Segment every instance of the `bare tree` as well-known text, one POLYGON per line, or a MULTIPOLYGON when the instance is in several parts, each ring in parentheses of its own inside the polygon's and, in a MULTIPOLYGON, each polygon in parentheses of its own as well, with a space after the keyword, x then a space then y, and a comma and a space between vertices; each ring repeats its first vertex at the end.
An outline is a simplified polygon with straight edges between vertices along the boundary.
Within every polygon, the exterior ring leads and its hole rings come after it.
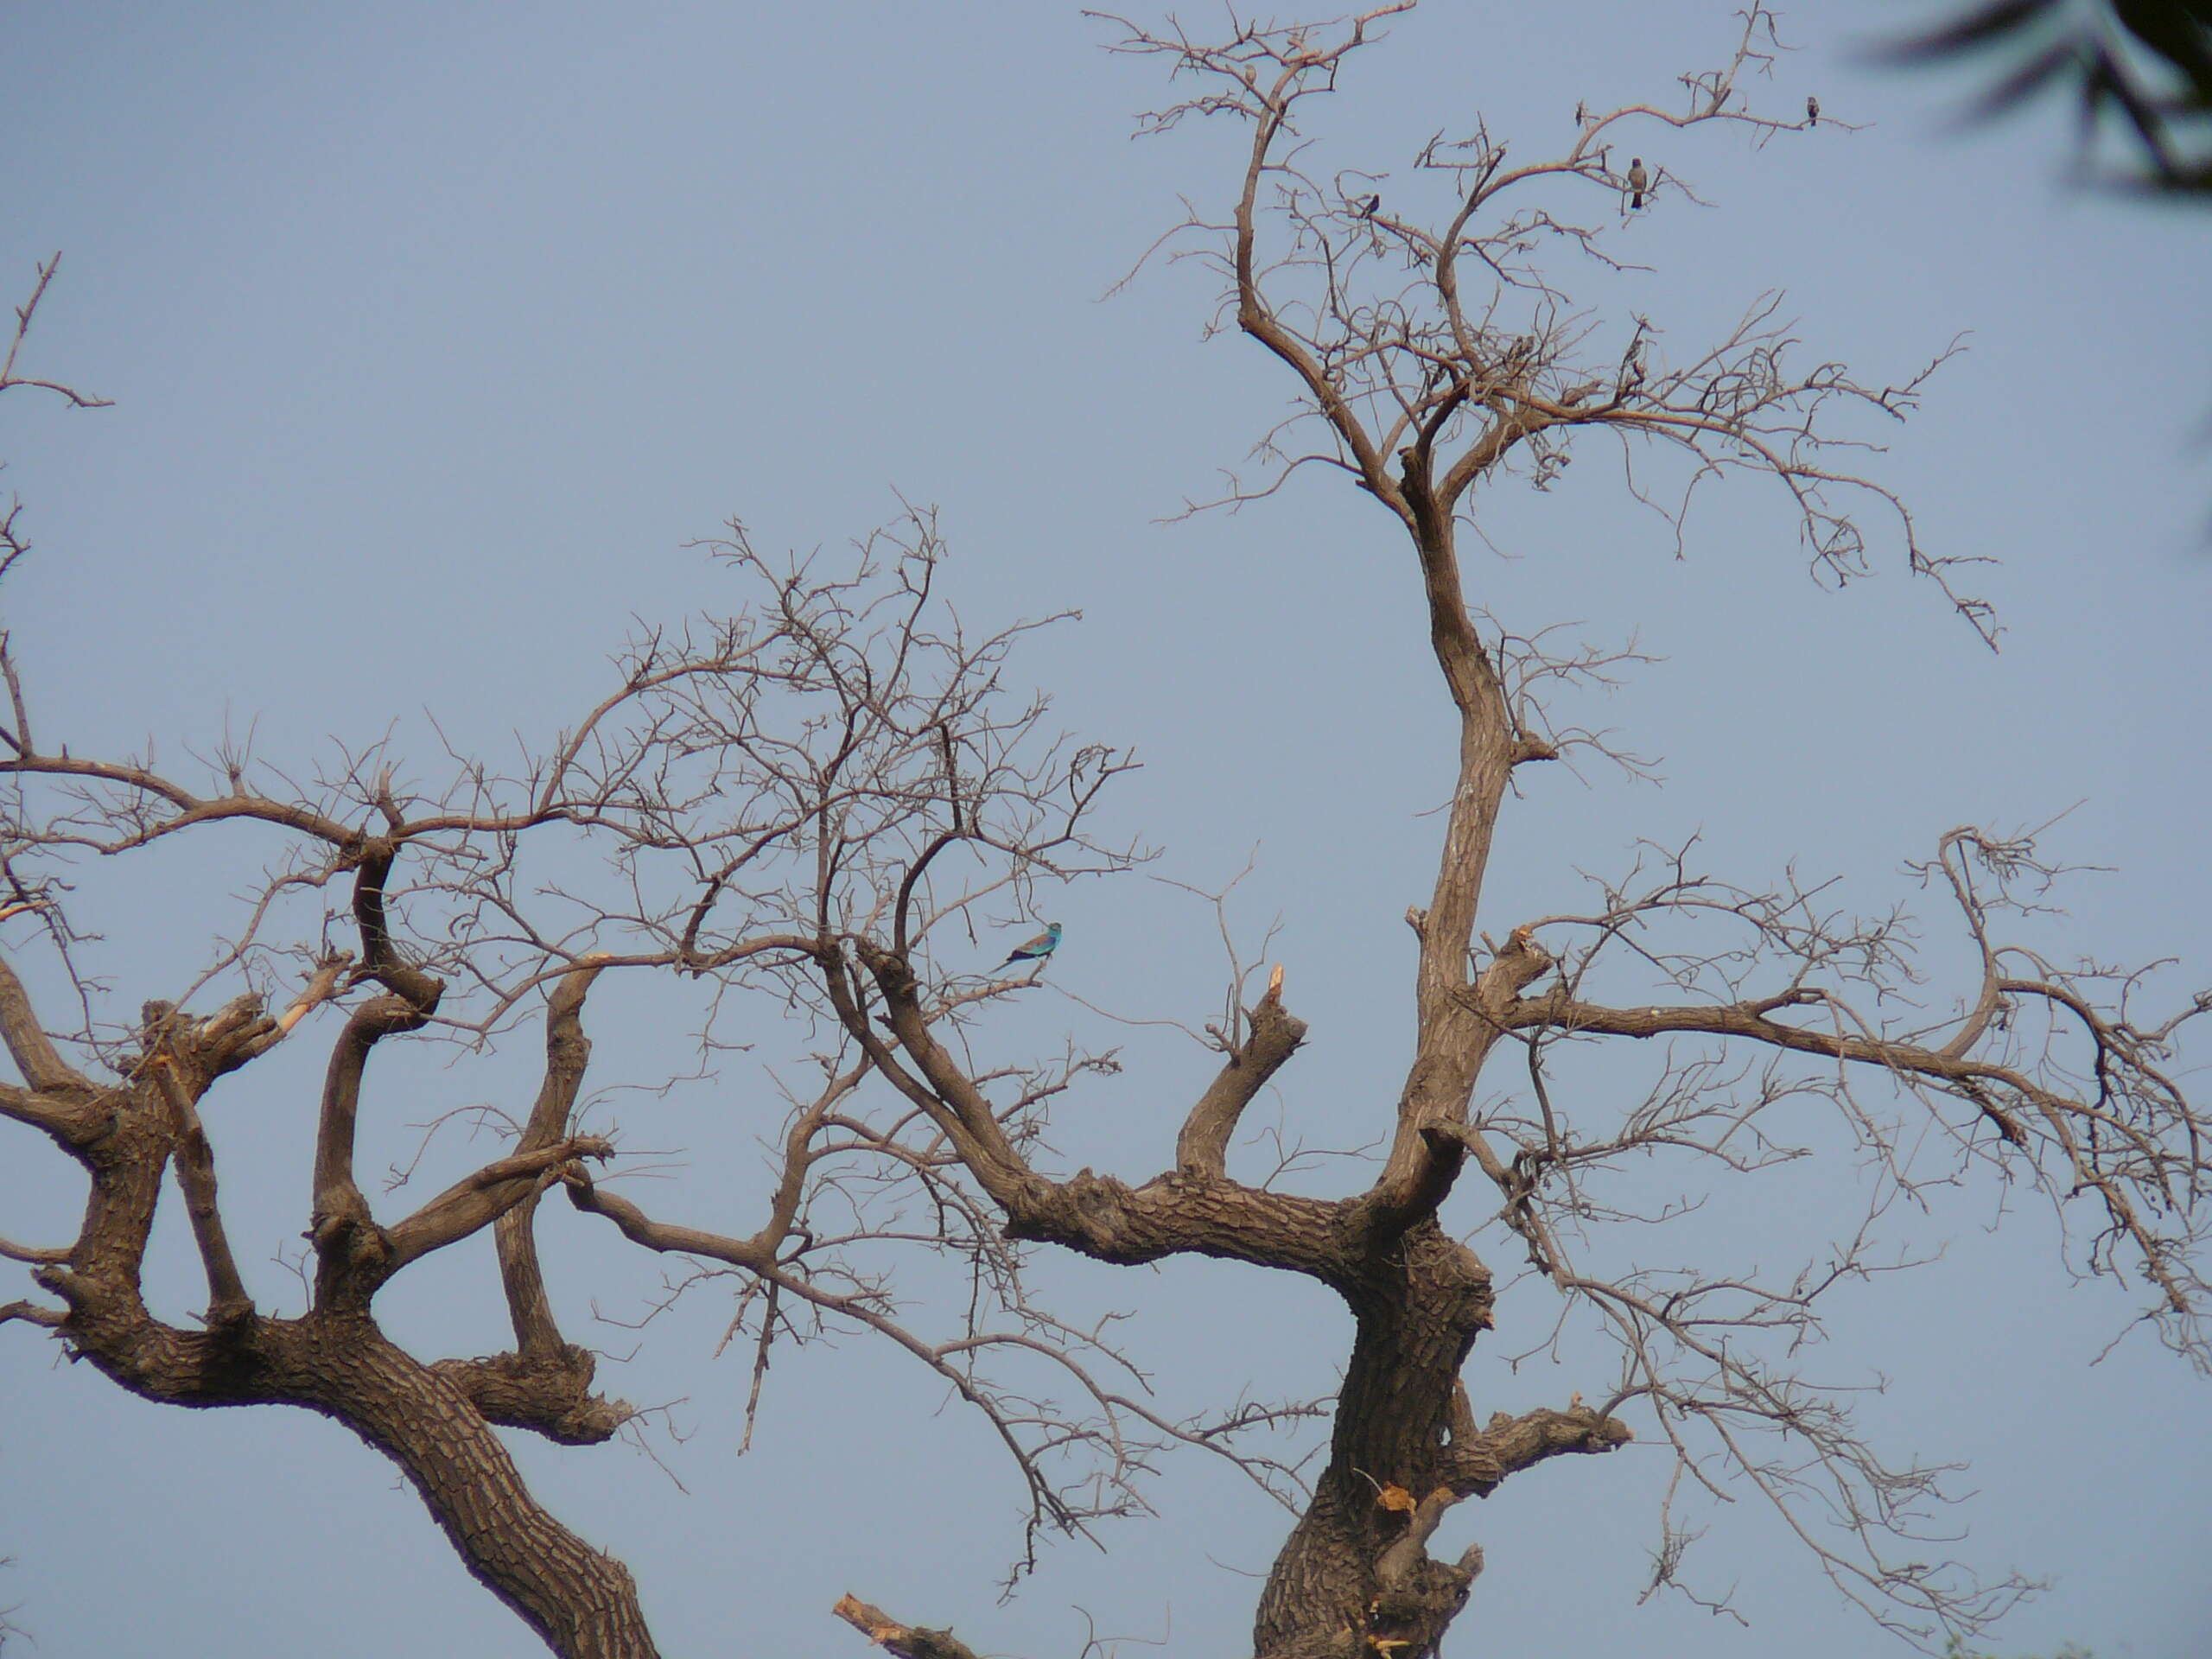
MULTIPOLYGON (((1096 843, 1087 821, 1126 758, 1046 734, 1044 700, 1011 697, 1000 674, 1020 628, 969 640, 934 588, 942 546, 920 513, 838 568, 765 559, 737 525, 715 550, 760 598, 751 613, 635 642, 607 695, 513 775, 465 761, 435 791, 409 788, 382 747, 346 752, 303 786, 242 747, 208 759, 206 781, 178 782, 145 757, 87 760, 35 736, 16 656, 0 640, 11 712, 0 735, 10 791, 0 828, 1 920, 42 932, 57 1001, 75 1014, 51 1030, 15 969, 0 962, 0 1027, 24 1081, 0 1090, 0 1113, 44 1134, 91 1181, 83 1225, 69 1244, 0 1244, 59 1302, 11 1301, 0 1319, 42 1327, 142 1398, 189 1406, 292 1403, 333 1417, 399 1464, 475 1574, 562 1654, 641 1656, 653 1651, 627 1570, 574 1535, 531 1498, 493 1426, 527 1428, 565 1445, 603 1443, 634 1422, 633 1408, 593 1393, 594 1355, 563 1338, 538 1261, 532 1217, 549 1184, 641 1243, 744 1279, 731 1329, 755 1344, 754 1405, 772 1344, 830 1325, 878 1334, 983 1414, 1030 1487, 1033 1525, 1073 1529, 1141 1508, 1139 1479, 1167 1446, 1211 1449, 1288 1497, 1295 1471, 1234 1450, 1239 1438, 1318 1409, 1242 1402, 1216 1419, 1172 1421, 1145 1402, 1142 1378, 1098 1332, 1074 1329, 1029 1300, 1017 1250, 931 1117, 895 1093, 863 1090, 874 1061, 839 1023, 849 944, 888 925, 887 944, 918 950, 918 901, 939 931, 1052 880, 1126 868, 1132 854, 1096 843), (709 983, 702 1038, 716 1047, 730 990, 766 995, 768 1014, 823 1025, 814 1077, 791 1084, 792 1112, 755 1231, 728 1236, 659 1224, 585 1173, 614 1147, 575 1122, 589 1050, 581 1020, 590 986, 609 970, 709 983), (354 1148, 373 1055, 401 1039, 486 1044, 543 1003, 546 1061, 537 1100, 509 1116, 513 1147, 402 1219, 380 1219, 356 1174, 354 1148), (277 1319, 251 1294, 227 1239, 202 1100, 328 1006, 346 1010, 331 1045, 305 1212, 314 1264, 307 1313, 277 1319), (77 958, 71 865, 139 855, 181 836, 265 836, 285 838, 204 972, 178 995, 118 1022, 77 958), (487 1357, 420 1362, 384 1337, 373 1299, 401 1269, 490 1230, 513 1325, 512 1349, 487 1357), (149 1312, 141 1274, 167 1168, 173 1166, 207 1276, 203 1330, 178 1329, 149 1312), (967 1281, 950 1332, 923 1336, 898 1321, 884 1256, 907 1247, 947 1259, 967 1281), (211 1014, 184 1009, 230 992, 211 1014)), ((992 1133, 1007 1147, 1033 1144, 1053 1097, 1110 1058, 1077 1054, 986 1075, 1007 1092, 992 1133)), ((943 1029, 1033 983, 1018 976, 948 986, 928 1016, 943 1029)), ((10 513, 0 572, 29 550, 10 513)), ((53 267, 18 315, 19 348, 53 267)))
MULTIPOLYGON (((1522 766, 1618 755, 1560 701, 1634 658, 1509 628, 1471 603, 1459 542, 1477 499, 1519 478, 1546 485, 1591 441, 1618 442, 1634 496, 1681 524, 1693 491, 1733 473, 1783 493, 1816 578, 1853 580, 1889 545, 1990 642, 1994 618, 1862 465, 1868 426, 1908 415, 1928 370, 1878 387, 1808 354, 1767 298, 1719 343, 1674 356, 1656 322, 1579 310, 1564 284, 1578 263, 1605 271, 1625 213, 1665 211, 1692 187, 1619 155, 1631 132, 1711 128, 1766 144, 1809 124, 1761 115, 1751 99, 1778 46, 1757 5, 1732 49, 1669 100, 1582 114, 1566 154, 1519 162, 1483 127, 1423 146, 1407 181, 1314 167, 1295 119, 1411 0, 1332 23, 1200 37, 1116 21, 1118 50, 1166 63, 1184 96, 1145 122, 1161 133, 1198 114, 1247 123, 1251 147, 1225 217, 1195 214, 1163 245, 1218 272, 1222 315, 1287 370, 1300 405, 1226 499, 1263 498, 1306 467, 1346 474, 1407 540, 1456 731, 1456 773, 1428 903, 1413 911, 1416 1046, 1369 1179, 1333 1198, 1284 1192, 1239 1150, 1243 1117, 1304 1040, 1281 973, 1233 963, 1213 1076, 1148 1181, 1056 1171, 1046 1133, 1055 1099, 1112 1055, 993 1053, 978 1015, 1033 988, 1034 966, 965 973, 979 927, 1046 912, 1056 885, 1124 874, 1143 854, 1096 827, 1125 754, 1058 737, 1007 671, 1026 626, 971 638, 943 599, 936 525, 919 512, 842 561, 772 559, 738 525, 714 550, 755 598, 741 614, 635 639, 603 697, 518 768, 459 760, 440 783, 413 784, 383 744, 346 752, 302 783, 236 748, 182 779, 147 755, 93 760, 37 737, 12 653, 0 863, 37 969, 0 969, 0 1028, 23 1078, 0 1103, 86 1172, 92 1197, 73 1242, 3 1246, 51 1298, 7 1306, 141 1396, 191 1405, 293 1403, 334 1418, 401 1465, 474 1573, 564 1655, 652 1653, 630 1578, 531 1499, 491 1426, 593 1444, 632 1421, 556 1325, 532 1239, 536 1206, 552 1188, 624 1239, 733 1281, 758 1386, 774 1345, 823 1328, 868 1331, 982 1415, 1024 1478, 1036 1528, 1077 1529, 1141 1508, 1144 1477, 1175 1446, 1228 1456, 1296 1516, 1256 1611, 1260 1659, 1433 1654, 1467 1601, 1483 1556, 1427 1552, 1447 1514, 1557 1456, 1606 1454, 1639 1436, 1672 1448, 1681 1495, 1751 1489, 1878 1622, 1929 1643, 1980 1629, 2026 1587, 1916 1559, 1941 1471, 1889 1466, 1796 1357, 1838 1287, 1890 1268, 1878 1223, 1929 1179, 1990 1179, 2092 1213, 2084 1264, 2147 1284, 2146 1320, 2200 1364, 2201 1120, 2173 1080, 2176 1033, 2210 998, 2151 1015, 2146 974, 2058 965, 2000 932, 2057 874, 2028 836, 1954 830, 1923 872, 1980 966, 1943 1019, 1900 1013, 1913 964, 1899 917, 1840 914, 1814 883, 1736 884, 1703 874, 1694 849, 1654 849, 1574 913, 1482 921, 1495 831, 1522 766), (765 1020, 810 1033, 766 1192, 723 1232, 660 1220, 595 1172, 618 1148, 579 1122, 587 998, 608 974, 648 976, 671 1000, 695 997, 709 1051, 765 1020), (1357 1326, 1315 1471, 1268 1438, 1318 1408, 1246 1399, 1205 1418, 1161 1412, 1106 1332, 1054 1316, 1024 1273, 1039 1245, 1122 1266, 1193 1254, 1306 1276, 1342 1297, 1357 1326), (493 1043, 543 1007, 547 1061, 536 1103, 512 1113, 512 1148, 403 1219, 378 1219, 353 1167, 371 1059, 388 1041, 493 1043), (306 1199, 314 1276, 306 1311, 278 1318, 253 1296, 227 1243, 202 1103, 213 1088, 320 1019, 335 1026, 306 1199), (76 963, 75 868, 188 836, 278 847, 200 981, 126 1020, 76 963), (1617 1241, 1649 1190, 1630 1169, 1679 1166, 1684 1187, 1757 1176, 1810 1149, 1845 1154, 1859 1220, 1837 1249, 1778 1274, 1617 1241), (1558 1406, 1482 1418, 1460 1373, 1496 1317, 1491 1241, 1558 1293, 1559 1321, 1501 1339, 1541 1349, 1570 1321, 1610 1340, 1616 1357, 1558 1406), (503 1272, 514 1346, 490 1358, 420 1361, 382 1334, 373 1298, 402 1268, 488 1229, 503 1272), (149 1228, 172 1166, 206 1273, 203 1330, 156 1319, 139 1282, 149 1228), (1586 1054, 1625 1038, 1661 1056, 1640 1102, 1577 1088, 1586 1054), (907 1312, 894 1273, 963 1290, 907 1312), (1474 1199, 1466 1236, 1441 1213, 1456 1193, 1474 1199)), ((962 1643, 849 1598, 837 1613, 895 1653, 959 1655, 962 1643)), ((1675 1584, 1688 1529, 1669 1497, 1653 1585, 1675 1584)))
MULTIPOLYGON (((585 1173, 614 1147, 574 1121, 590 1050, 581 1020, 589 987, 607 970, 663 969, 833 1015, 818 964, 946 877, 949 849, 973 842, 1007 866, 938 908, 944 925, 1010 885, 1121 868, 1127 855, 1095 847, 1083 826, 1096 796, 1125 764, 1109 751, 1036 740, 1043 702, 1008 705, 996 678, 1011 633, 969 643, 931 594, 938 545, 918 517, 910 542, 871 543, 846 572, 770 567, 740 537, 722 550, 765 595, 760 613, 636 645, 612 691, 518 776, 467 763, 433 796, 406 789, 378 749, 347 753, 303 790, 241 750, 213 757, 206 785, 177 783, 142 758, 86 760, 35 738, 16 658, 0 644, 14 714, 0 735, 11 785, 0 865, 13 897, 0 918, 41 928, 77 1024, 50 1033, 15 970, 0 962, 0 1028, 24 1082, 0 1090, 0 1114, 43 1133, 90 1180, 84 1224, 68 1245, 0 1244, 60 1302, 12 1301, 0 1318, 43 1327, 133 1394, 183 1406, 295 1404, 334 1418, 400 1465, 472 1571, 561 1654, 644 1656, 653 1651, 628 1571, 565 1529, 531 1498, 492 1427, 524 1427, 564 1445, 603 1443, 632 1422, 633 1408, 593 1393, 594 1356, 563 1338, 537 1259, 532 1212, 549 1183, 643 1243, 744 1271, 735 1327, 752 1322, 762 1370, 771 1344, 825 1320, 880 1332, 984 1412, 1032 1485, 1036 1520, 1069 1528, 1130 1509, 1147 1457, 1168 1442, 1210 1446, 1284 1414, 1248 1403, 1223 1423, 1170 1423, 1131 1398, 1119 1356, 1027 1302, 1015 1255, 957 1175, 959 1159, 909 1104, 855 1099, 874 1064, 862 1045, 833 1040, 809 1096, 797 1103, 757 1232, 738 1238, 658 1225, 585 1173), (512 1148, 400 1220, 379 1220, 357 1179, 353 1150, 372 1055, 401 1038, 490 1040, 543 992, 546 1065, 536 1103, 512 1115, 512 1148), (179 836, 275 830, 288 838, 208 968, 180 997, 111 1023, 97 982, 77 968, 67 868, 81 855, 134 855, 179 836), (221 1079, 259 1059, 328 1005, 346 1009, 332 1044, 305 1211, 314 1266, 307 1313, 277 1319, 256 1302, 228 1243, 201 1103, 221 1079), (384 1337, 372 1301, 401 1269, 490 1229, 512 1319, 512 1349, 487 1357, 420 1362, 384 1337), (905 1241, 957 1259, 973 1281, 960 1332, 928 1341, 895 1323, 883 1273, 856 1257, 905 1241), (166 1170, 173 1165, 206 1275, 204 1330, 178 1329, 149 1312, 140 1279, 166 1170), (1084 1399, 1071 1412, 991 1378, 998 1357, 1042 1361, 1084 1399), (607 851, 597 889, 561 885, 578 837, 607 851), (222 988, 236 991, 205 1016, 185 1006, 222 988), (626 952, 584 948, 598 934, 623 936, 626 952)), ((1000 1131, 1014 1144, 1033 1139, 1044 1104, 1096 1060, 1077 1056, 1022 1071, 1000 1131)), ((933 1018, 1020 988, 998 981, 946 995, 933 1018)), ((6 561, 29 550, 10 520, 6 561)))

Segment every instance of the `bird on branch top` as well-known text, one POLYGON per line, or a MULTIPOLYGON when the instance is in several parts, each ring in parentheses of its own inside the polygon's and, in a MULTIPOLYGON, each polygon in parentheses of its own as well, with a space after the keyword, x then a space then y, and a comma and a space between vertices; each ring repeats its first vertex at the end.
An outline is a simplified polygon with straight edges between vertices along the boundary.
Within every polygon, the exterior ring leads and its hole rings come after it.
POLYGON ((1002 968, 1017 962, 1026 961, 1041 963, 1050 957, 1058 947, 1063 935, 1063 925, 1056 921, 1049 924, 1044 931, 1016 947, 999 966, 1002 968))

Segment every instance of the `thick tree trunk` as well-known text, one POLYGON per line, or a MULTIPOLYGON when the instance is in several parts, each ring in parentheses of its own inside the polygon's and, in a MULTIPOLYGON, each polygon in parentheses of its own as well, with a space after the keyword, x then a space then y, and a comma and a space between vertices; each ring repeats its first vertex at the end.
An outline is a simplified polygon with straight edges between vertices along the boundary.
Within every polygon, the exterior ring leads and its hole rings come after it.
POLYGON ((619 1560, 590 1547, 537 1503, 498 1435, 453 1378, 416 1361, 365 1319, 312 1319, 283 1328, 271 1377, 291 1401, 334 1416, 402 1467, 473 1575, 506 1603, 564 1659, 653 1659, 656 1654, 631 1573, 619 1560))
MULTIPOLYGON (((535 1502, 506 1449, 465 1387, 473 1367, 426 1366, 389 1341, 365 1316, 313 1315, 294 1321, 248 1318, 222 1330, 186 1333, 114 1307, 88 1308, 63 1330, 99 1369, 142 1398, 197 1407, 289 1403, 333 1417, 399 1465, 471 1572, 566 1659, 655 1659, 632 1575, 621 1563, 586 1543, 535 1502)), ((573 1412, 573 1402, 545 1401, 549 1416, 573 1412)))
MULTIPOLYGON (((590 1393, 591 1358, 576 1349, 425 1364, 389 1341, 365 1310, 366 1292, 352 1290, 297 1320, 264 1318, 247 1306, 210 1311, 207 1331, 184 1331, 155 1319, 139 1296, 139 1268, 176 1136, 176 1108, 162 1093, 167 1078, 150 1068, 126 1088, 105 1096, 96 1119, 60 1137, 92 1177, 85 1223, 68 1262, 40 1268, 38 1280, 67 1305, 57 1332, 81 1357, 130 1392, 154 1402, 200 1408, 286 1403, 332 1417, 392 1459, 406 1474, 474 1576, 516 1611, 563 1659, 656 1659, 632 1578, 621 1563, 588 1545, 536 1503, 492 1423, 512 1423, 570 1444, 606 1440, 631 1413, 590 1393)), ((388 1256, 385 1236, 371 1223, 363 1230, 363 1259, 388 1256)), ((212 1188, 212 1163, 199 1173, 212 1188)))
POLYGON ((295 1322, 249 1318, 219 1332, 185 1332, 108 1309, 105 1316, 72 1323, 63 1334, 79 1337, 87 1359, 142 1398, 196 1407, 290 1403, 334 1417, 402 1468, 471 1572, 566 1659, 653 1659, 656 1653, 629 1571, 562 1525, 531 1497, 505 1447, 448 1368, 425 1366, 389 1341, 365 1317, 314 1315, 295 1322))
POLYGON ((1488 1269, 1431 1219, 1376 1247, 1345 1289, 1357 1322, 1354 1348, 1337 1408, 1330 1460, 1310 1506, 1278 1558, 1260 1603, 1254 1648, 1262 1659, 1325 1659, 1386 1651, 1409 1659, 1430 1651, 1462 1603, 1480 1558, 1451 1566, 1430 1560, 1422 1551, 1424 1499, 1433 1516, 1469 1492, 1471 1446, 1454 1439, 1459 1372, 1478 1333, 1491 1324, 1492 1294, 1488 1269))
MULTIPOLYGON (((1281 1007, 1279 974, 1178 1137, 1178 1167, 1136 1187, 1087 1171, 1057 1183, 1036 1174, 1007 1141, 988 1101, 930 1033, 912 969, 893 951, 860 944, 899 1052, 893 1052, 851 984, 826 975, 847 1027, 880 1071, 936 1122, 1006 1214, 1009 1238, 1054 1243, 1098 1261, 1134 1265, 1189 1252, 1311 1275, 1343 1296, 1357 1319, 1356 1342, 1337 1407, 1330 1459, 1310 1504, 1271 1572, 1255 1626, 1259 1659, 1421 1659, 1434 1651, 1482 1565, 1479 1549, 1448 1563, 1430 1559, 1425 1546, 1452 1505, 1494 1489, 1510 1472, 1562 1452, 1608 1452, 1630 1438, 1625 1427, 1578 1405, 1475 1425, 1459 1376, 1476 1337, 1491 1325, 1491 1277, 1472 1252, 1443 1231, 1435 1214, 1470 1154, 1490 1175, 1497 1156, 1466 1118, 1466 1103, 1508 1006, 1550 960, 1518 933, 1474 982, 1439 1001, 1400 1100, 1401 1136, 1382 1179, 1364 1195, 1333 1202, 1249 1188, 1225 1176, 1226 1148, 1243 1107, 1298 1046, 1306 1028, 1281 1007)), ((703 1236, 654 1224, 620 1201, 595 1192, 578 1198, 655 1248, 699 1249, 703 1236)))

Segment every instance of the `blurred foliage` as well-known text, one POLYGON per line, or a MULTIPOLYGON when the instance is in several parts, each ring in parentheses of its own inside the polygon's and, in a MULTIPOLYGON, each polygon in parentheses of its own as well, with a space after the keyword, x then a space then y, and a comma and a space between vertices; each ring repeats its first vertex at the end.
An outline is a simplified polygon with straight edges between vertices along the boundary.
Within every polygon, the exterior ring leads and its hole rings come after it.
POLYGON ((2085 160, 2108 121, 2121 126, 2140 153, 2141 166, 2119 175, 2127 187, 2212 201, 2212 0, 1990 0, 1968 8, 1935 29, 1895 45, 1887 54, 1899 61, 1922 63, 1997 59, 2002 73, 1974 102, 1969 115, 1981 120, 2012 111, 2048 89, 2065 92, 2078 108, 2085 160))

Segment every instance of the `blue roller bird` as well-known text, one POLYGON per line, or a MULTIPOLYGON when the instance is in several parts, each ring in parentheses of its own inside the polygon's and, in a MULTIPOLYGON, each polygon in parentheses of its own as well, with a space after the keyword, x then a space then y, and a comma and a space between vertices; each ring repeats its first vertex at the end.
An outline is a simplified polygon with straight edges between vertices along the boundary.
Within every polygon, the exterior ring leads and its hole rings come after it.
POLYGON ((1060 942, 1063 932, 1063 925, 1057 922, 1049 923, 1046 931, 1015 948, 999 966, 1002 968, 1018 962, 1042 963, 1052 954, 1060 942))

